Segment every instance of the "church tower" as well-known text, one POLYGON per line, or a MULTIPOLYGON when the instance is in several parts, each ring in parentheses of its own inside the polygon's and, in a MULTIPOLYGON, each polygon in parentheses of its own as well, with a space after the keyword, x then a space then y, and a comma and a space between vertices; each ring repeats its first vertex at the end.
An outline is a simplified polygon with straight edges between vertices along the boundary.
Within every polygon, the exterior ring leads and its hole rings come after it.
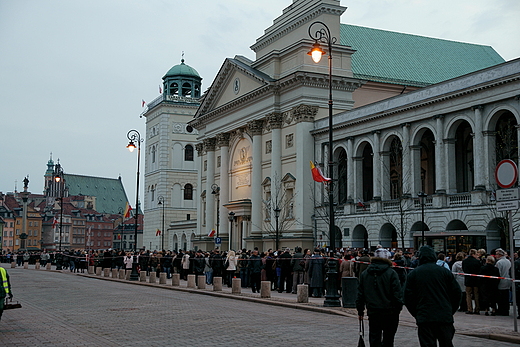
POLYGON ((173 66, 163 77, 162 94, 149 104, 147 109, 143 115, 146 119, 145 164, 145 189, 143 202, 144 218, 143 246, 147 249, 158 250, 163 248, 167 250, 192 248, 197 225, 197 201, 201 191, 197 185, 199 168, 196 161, 195 146, 198 131, 187 124, 193 117, 200 104, 202 79, 196 70, 190 66, 182 59, 180 64, 173 66))

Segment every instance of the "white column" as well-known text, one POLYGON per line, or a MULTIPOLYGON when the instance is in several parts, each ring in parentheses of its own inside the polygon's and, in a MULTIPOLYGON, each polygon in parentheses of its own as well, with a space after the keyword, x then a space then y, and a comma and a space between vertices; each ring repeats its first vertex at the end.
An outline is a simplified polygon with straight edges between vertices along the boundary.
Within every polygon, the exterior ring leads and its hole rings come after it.
POLYGON ((353 195, 354 203, 357 203, 359 199, 363 201, 363 176, 362 178, 363 171, 362 167, 363 163, 363 157, 352 157, 354 169, 354 186, 353 195))
POLYGON ((411 160, 411 187, 412 191, 411 192, 412 196, 416 196, 420 192, 422 191, 421 172, 421 145, 416 145, 414 146, 410 146, 411 160))
POLYGON ((474 190, 484 190, 486 185, 484 179, 485 175, 484 158, 484 140, 482 120, 482 115, 483 105, 478 105, 473 107, 474 113, 474 144, 473 148, 474 158, 474 190))
POLYGON ((219 236, 228 235, 229 229, 228 213, 229 213, 228 209, 224 205, 230 202, 230 193, 229 184, 230 180, 229 173, 229 145, 230 133, 222 133, 217 135, 216 139, 217 141, 217 145, 220 146, 220 180, 219 185, 220 189, 219 194, 219 200, 220 204, 219 209, 219 236))
POLYGON ((214 183, 215 175, 215 150, 216 138, 209 138, 204 140, 204 147, 207 155, 206 156, 207 163, 206 180, 206 226, 205 230, 200 231, 202 236, 207 236, 210 230, 216 228, 215 209, 215 201, 214 196, 211 195, 212 190, 211 187, 214 183))
POLYGON ((353 145, 354 137, 348 137, 347 140, 347 199, 352 200, 356 197, 355 192, 355 181, 354 160, 353 145))
POLYGON ((380 152, 380 159, 381 175, 380 179, 381 195, 381 200, 389 200, 391 196, 391 191, 390 168, 390 151, 380 152))
POLYGON ((442 152, 446 154, 446 161, 441 165, 445 165, 445 171, 440 172, 447 172, 445 183, 446 181, 446 192, 450 194, 457 193, 456 182, 456 170, 455 139, 444 139, 445 147, 445 151, 442 152))
POLYGON ((381 167, 382 165, 380 157, 380 131, 373 131, 373 140, 374 144, 373 151, 373 181, 374 199, 381 198, 381 171, 382 173, 381 167))
POLYGON ((282 176, 282 167, 281 163, 282 149, 281 131, 283 120, 280 113, 273 113, 268 117, 271 128, 272 134, 271 170, 271 206, 272 212, 271 216, 274 216, 274 208, 281 208, 283 203, 281 200, 283 194, 281 190, 283 189, 281 184, 282 176))
POLYGON ((251 237, 261 237, 262 231, 262 185, 262 170, 261 166, 262 162, 262 138, 263 122, 260 120, 256 120, 247 124, 253 136, 253 150, 252 169, 251 192, 251 204, 252 202, 251 220, 252 224, 251 237))
POLYGON ((412 194, 412 184, 411 177, 412 179, 411 166, 410 143, 410 123, 406 123, 402 125, 403 142, 402 143, 402 195, 405 196, 412 194))
POLYGON ((436 189, 435 193, 440 194, 446 193, 446 175, 449 169, 445 159, 445 155, 446 149, 444 145, 444 115, 438 115, 433 118, 436 119, 436 126, 435 149, 435 155, 436 185, 436 189))
MULTIPOLYGON (((203 155, 204 147, 203 143, 198 143, 194 146, 197 151, 198 163, 198 172, 197 177, 198 187, 201 187, 200 189, 199 196, 197 196, 197 217, 196 215, 197 223, 197 228, 196 233, 200 235, 202 229, 204 210, 204 205, 203 200, 200 194, 202 192, 202 176, 204 156, 203 155)), ((172 198, 169 205, 173 206, 173 194, 171 194, 172 198)), ((179 248, 182 248, 181 241, 182 240, 178 240, 179 248)))

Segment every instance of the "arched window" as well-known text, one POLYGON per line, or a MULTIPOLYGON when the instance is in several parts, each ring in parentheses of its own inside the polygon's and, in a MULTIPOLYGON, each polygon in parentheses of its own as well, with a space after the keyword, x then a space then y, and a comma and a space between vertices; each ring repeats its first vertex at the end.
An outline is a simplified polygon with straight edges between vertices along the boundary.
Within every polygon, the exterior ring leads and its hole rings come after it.
POLYGON ((184 200, 193 200, 193 186, 190 184, 186 184, 184 187, 184 200))
POLYGON ((152 151, 151 155, 152 153, 152 163, 155 163, 156 159, 156 150, 155 146, 152 146, 151 153, 152 151))
POLYGON ((170 89, 169 94, 172 95, 177 95, 179 94, 178 85, 176 82, 170 84, 170 89))
POLYGON ((194 90, 194 96, 195 98, 199 98, 200 96, 200 87, 199 85, 195 85, 194 90))
POLYGON ((190 84, 186 82, 187 83, 183 83, 182 88, 182 96, 191 97, 191 93, 192 91, 191 86, 190 84))
POLYGON ((184 157, 185 161, 193 161, 194 159, 194 149, 192 145, 186 145, 185 148, 185 153, 184 157))
POLYGON ((151 201, 154 201, 155 199, 155 187, 153 184, 151 187, 151 201))

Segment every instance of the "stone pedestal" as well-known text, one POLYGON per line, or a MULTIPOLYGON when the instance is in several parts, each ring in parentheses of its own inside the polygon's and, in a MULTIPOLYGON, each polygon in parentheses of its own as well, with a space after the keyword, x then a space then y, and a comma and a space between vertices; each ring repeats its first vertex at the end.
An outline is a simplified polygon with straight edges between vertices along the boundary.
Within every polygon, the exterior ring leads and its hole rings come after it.
POLYGON ((190 288, 196 288, 196 275, 192 274, 189 274, 187 277, 187 287, 190 288))
POLYGON ((307 298, 309 298, 308 293, 309 295, 309 289, 308 285, 304 284, 300 284, 298 285, 297 286, 297 302, 300 303, 308 303, 309 299, 307 298))
POLYGON ((23 267, 24 269, 28 269, 28 264, 29 266, 28 262, 24 262, 23 267))
POLYGON ((160 275, 159 280, 159 284, 166 284, 167 277, 167 273, 165 272, 161 272, 160 275))
POLYGON ((103 276, 105 277, 109 277, 110 275, 110 270, 112 269, 108 268, 104 268, 103 271, 103 276))
POLYGON ((261 281, 261 286, 260 290, 261 298, 270 298, 271 296, 271 282, 269 281, 261 281))
POLYGON ((126 280, 130 280, 131 275, 132 271, 131 268, 129 271, 127 268, 126 272, 125 277, 126 280))
POLYGON ((206 289, 206 281, 205 283, 206 277, 203 275, 199 275, 197 278, 197 285, 198 289, 206 289))
POLYGON ((241 279, 239 278, 233 278, 232 281, 232 294, 241 294, 241 279))
POLYGON ((180 286, 180 274, 176 273, 172 274, 172 286, 180 286))
POLYGON ((146 277, 146 271, 141 271, 140 274, 140 282, 146 282, 147 278, 146 277))
MULTIPOLYGON (((95 270, 94 266, 88 266, 88 274, 91 275, 95 273, 95 270)), ((50 264, 47 264, 48 269, 50 269, 50 264)))
POLYGON ((112 269, 112 278, 118 278, 118 270, 116 269, 112 269))
POLYGON ((40 268, 40 263, 38 262, 36 262, 35 267, 36 270, 39 270, 40 268))
POLYGON ((95 269, 95 273, 97 276, 101 276, 102 270, 102 268, 100 267, 96 267, 95 269))
POLYGON ((126 273, 125 269, 120 269, 119 272, 119 279, 125 279, 126 275, 126 273))
POLYGON ((16 263, 15 262, 11 262, 11 268, 15 268, 16 267, 16 263))
POLYGON ((216 291, 222 291, 222 277, 214 277, 213 280, 213 290, 216 291))
POLYGON ((154 283, 155 285, 156 281, 156 272, 152 271, 151 273, 150 271, 149 282, 150 283, 154 283))

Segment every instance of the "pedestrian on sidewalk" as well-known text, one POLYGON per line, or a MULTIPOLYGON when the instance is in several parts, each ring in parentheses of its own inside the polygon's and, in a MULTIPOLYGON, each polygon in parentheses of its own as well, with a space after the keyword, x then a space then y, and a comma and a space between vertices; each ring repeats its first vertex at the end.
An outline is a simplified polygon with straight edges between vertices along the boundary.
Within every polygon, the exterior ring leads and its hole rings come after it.
POLYGON ((304 273, 306 261, 302 252, 302 247, 296 247, 291 262, 292 271, 293 275, 292 282, 292 294, 297 294, 297 287, 299 284, 303 284, 304 278, 304 273))
POLYGON ((253 253, 249 259, 248 267, 251 278, 251 286, 252 294, 256 292, 260 293, 261 279, 261 273, 264 265, 257 249, 254 249, 253 253))
MULTIPOLYGON (((498 285, 497 310, 496 314, 502 316, 509 316, 509 293, 511 286, 511 280, 507 279, 501 279, 498 285)), ((500 277, 508 278, 510 277, 511 261, 507 257, 507 253, 503 249, 499 248, 495 250, 497 260, 496 265, 500 273, 500 277)))
MULTIPOLYGON (((490 306, 492 310, 491 315, 494 316, 496 315, 496 299, 498 296, 498 289, 499 279, 485 278, 481 278, 480 293, 480 297, 483 304, 481 307, 485 310, 485 315, 488 317, 489 313, 490 306)), ((500 277, 500 272, 495 266, 495 258, 492 256, 488 256, 486 259, 486 264, 482 266, 480 274, 485 276, 489 276, 500 277)))
POLYGON ((225 263, 226 264, 225 269, 227 274, 228 280, 228 284, 227 282, 228 287, 232 287, 232 280, 235 274, 237 267, 237 259, 235 255, 235 251, 231 250, 230 250, 227 255, 225 263))
MULTIPOLYGON (((469 314, 480 314, 479 287, 479 278, 472 276, 465 276, 464 282, 466 289, 467 310, 466 313, 469 314), (472 300, 476 301, 475 302, 475 306, 473 310, 473 307, 472 300)), ((476 249, 470 249, 469 255, 466 259, 462 261, 462 268, 465 274, 479 274, 481 267, 481 263, 476 249)))
POLYGON ((1 283, 0 292, 0 321, 2 316, 4 308, 5 298, 8 297, 10 298, 8 299, 12 299, 13 295, 12 293, 10 280, 7 271, 2 267, 0 267, 0 279, 1 283))
POLYGON ((392 261, 386 258, 372 257, 370 266, 361 274, 358 289, 356 304, 359 320, 363 320, 365 307, 366 307, 369 320, 369 339, 371 347, 393 347, 395 334, 397 330, 399 322, 399 315, 403 305, 402 296, 402 290, 398 274, 392 268, 392 261))
POLYGON ((459 285, 451 272, 443 267, 435 265, 437 258, 432 247, 428 246, 422 246, 419 252, 419 260, 417 268, 410 272, 405 284, 404 295, 404 303, 412 316, 416 319, 416 323, 418 327, 418 336, 421 347, 425 347, 436 346, 438 340, 440 347, 453 347, 452 340, 455 332, 453 314, 457 311, 460 302, 461 292, 459 285))

